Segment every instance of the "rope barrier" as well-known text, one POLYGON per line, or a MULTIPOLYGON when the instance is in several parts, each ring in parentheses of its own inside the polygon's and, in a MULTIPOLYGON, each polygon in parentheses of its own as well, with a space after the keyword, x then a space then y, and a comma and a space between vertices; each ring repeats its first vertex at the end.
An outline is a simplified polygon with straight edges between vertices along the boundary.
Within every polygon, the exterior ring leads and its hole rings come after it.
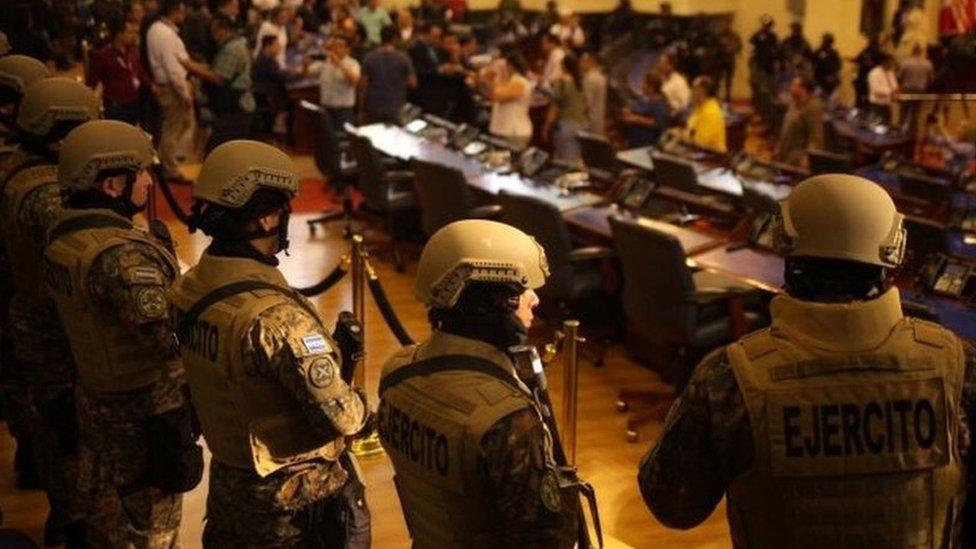
POLYGON ((344 256, 338 265, 321 281, 309 287, 297 288, 292 288, 305 297, 311 297, 316 296, 328 290, 334 286, 345 277, 348 271, 348 264, 349 260, 348 256, 344 256))
POLYGON ((404 346, 414 344, 415 340, 408 333, 394 310, 378 277, 370 264, 367 261, 366 265, 368 276, 366 277, 368 286, 375 302, 379 309, 385 322, 400 344, 404 346))

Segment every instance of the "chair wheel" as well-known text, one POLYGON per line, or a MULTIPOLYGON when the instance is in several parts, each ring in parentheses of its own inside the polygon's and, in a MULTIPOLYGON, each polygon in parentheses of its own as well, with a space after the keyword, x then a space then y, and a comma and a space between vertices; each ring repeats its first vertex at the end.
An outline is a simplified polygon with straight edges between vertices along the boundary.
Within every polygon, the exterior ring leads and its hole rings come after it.
POLYGON ((632 443, 634 443, 638 441, 638 434, 636 431, 628 430, 626 432, 626 438, 627 442, 632 443))
POLYGON ((628 411, 629 407, 628 403, 624 401, 620 400, 619 399, 616 403, 616 408, 619 413, 624 413, 628 411))

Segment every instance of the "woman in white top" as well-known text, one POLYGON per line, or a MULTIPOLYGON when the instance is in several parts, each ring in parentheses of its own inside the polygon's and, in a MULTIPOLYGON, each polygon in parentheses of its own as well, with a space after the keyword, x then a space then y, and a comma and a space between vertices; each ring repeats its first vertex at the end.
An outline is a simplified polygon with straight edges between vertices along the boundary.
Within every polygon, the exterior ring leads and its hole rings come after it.
POLYGON ((530 102, 534 85, 526 76, 526 64, 519 54, 513 52, 504 55, 502 59, 485 70, 485 77, 492 108, 489 130, 492 135, 504 138, 518 145, 527 145, 533 133, 533 126, 529 116, 530 102))

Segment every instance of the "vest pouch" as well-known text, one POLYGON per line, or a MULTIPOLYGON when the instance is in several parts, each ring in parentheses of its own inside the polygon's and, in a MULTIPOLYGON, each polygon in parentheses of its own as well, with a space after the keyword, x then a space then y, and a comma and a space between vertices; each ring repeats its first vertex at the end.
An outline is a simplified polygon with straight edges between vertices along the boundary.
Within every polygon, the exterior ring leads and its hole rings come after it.
POLYGON ((341 439, 333 441, 328 440, 311 429, 296 429, 295 425, 306 425, 307 421, 300 411, 293 410, 266 417, 262 417, 251 421, 248 427, 253 464, 257 473, 264 477, 283 467, 319 457, 331 461, 336 461, 343 448, 341 439))
POLYGON ((149 458, 148 484, 170 494, 187 493, 198 485, 202 477, 204 467, 202 449, 196 442, 197 436, 193 429, 193 414, 189 401, 185 400, 182 406, 173 410, 146 418, 145 427, 148 440, 149 458))
POLYGON ((307 546, 317 549, 369 549, 371 544, 370 513, 365 501, 365 486, 360 482, 351 476, 339 493, 323 498, 304 507, 297 514, 295 521, 306 534, 307 546))
POLYGON ((350 475, 346 484, 337 496, 341 523, 341 531, 345 533, 345 543, 343 547, 350 549, 368 549, 371 545, 371 515, 365 499, 365 485, 354 475, 350 475))

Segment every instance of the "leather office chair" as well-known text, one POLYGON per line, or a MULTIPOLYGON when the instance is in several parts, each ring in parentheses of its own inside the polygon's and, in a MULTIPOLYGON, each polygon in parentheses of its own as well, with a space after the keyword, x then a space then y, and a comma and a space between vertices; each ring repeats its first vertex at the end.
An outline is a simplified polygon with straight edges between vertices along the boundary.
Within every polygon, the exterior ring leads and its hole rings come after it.
POLYGON ((358 173, 355 164, 343 160, 349 152, 348 139, 341 139, 327 111, 320 106, 302 99, 300 106, 315 123, 315 131, 311 133, 313 156, 316 167, 326 180, 329 187, 340 192, 342 196, 342 205, 325 210, 322 215, 307 221, 310 232, 315 235, 317 226, 338 220, 345 220, 344 236, 348 236, 352 233, 351 220, 352 203, 350 189, 355 184, 358 173))
POLYGON ((808 152, 808 159, 811 175, 818 175, 828 173, 852 173, 854 168, 853 163, 853 157, 849 154, 832 152, 819 149, 810 149, 808 152))
POLYGON ((414 174, 414 189, 421 214, 422 227, 427 236, 431 236, 442 227, 452 222, 464 219, 498 219, 502 207, 494 204, 475 206, 467 181, 463 172, 454 168, 413 158, 411 162, 411 170, 414 174))
MULTIPOLYGON (((668 358, 662 376, 670 373, 678 392, 682 390, 698 357, 759 327, 766 322, 766 316, 757 311, 762 304, 759 293, 731 278, 702 271, 694 272, 686 263, 686 255, 680 242, 674 237, 641 224, 637 221, 614 216, 610 218, 614 242, 623 272, 623 307, 629 332, 665 350, 668 358)), ((627 439, 636 441, 638 427, 654 419, 662 418, 676 395, 670 392, 624 390, 619 393, 618 409, 624 412, 632 402, 643 405, 627 420, 627 439)))
MULTIPOLYGON (((545 250, 550 272, 545 285, 538 292, 545 310, 554 307, 556 315, 561 319, 577 315, 584 304, 602 304, 607 294, 604 273, 604 260, 612 256, 613 252, 609 247, 595 246, 574 249, 565 220, 557 207, 534 196, 511 194, 503 191, 496 197, 502 209, 501 221, 511 225, 534 237, 545 250)), ((598 366, 603 364, 602 355, 583 348, 582 354, 598 366)))
POLYGON ((616 157, 616 152, 612 144, 606 137, 585 131, 581 131, 576 133, 576 138, 580 146, 581 158, 591 176, 597 181, 612 182, 615 176, 621 174, 621 166, 616 157))
POLYGON ((414 176, 411 171, 390 170, 368 138, 357 135, 350 135, 350 147, 358 168, 358 182, 363 201, 353 215, 372 224, 380 223, 389 237, 388 243, 397 272, 404 272, 405 262, 402 253, 403 236, 402 224, 410 213, 416 210, 416 204, 412 184, 414 176))

